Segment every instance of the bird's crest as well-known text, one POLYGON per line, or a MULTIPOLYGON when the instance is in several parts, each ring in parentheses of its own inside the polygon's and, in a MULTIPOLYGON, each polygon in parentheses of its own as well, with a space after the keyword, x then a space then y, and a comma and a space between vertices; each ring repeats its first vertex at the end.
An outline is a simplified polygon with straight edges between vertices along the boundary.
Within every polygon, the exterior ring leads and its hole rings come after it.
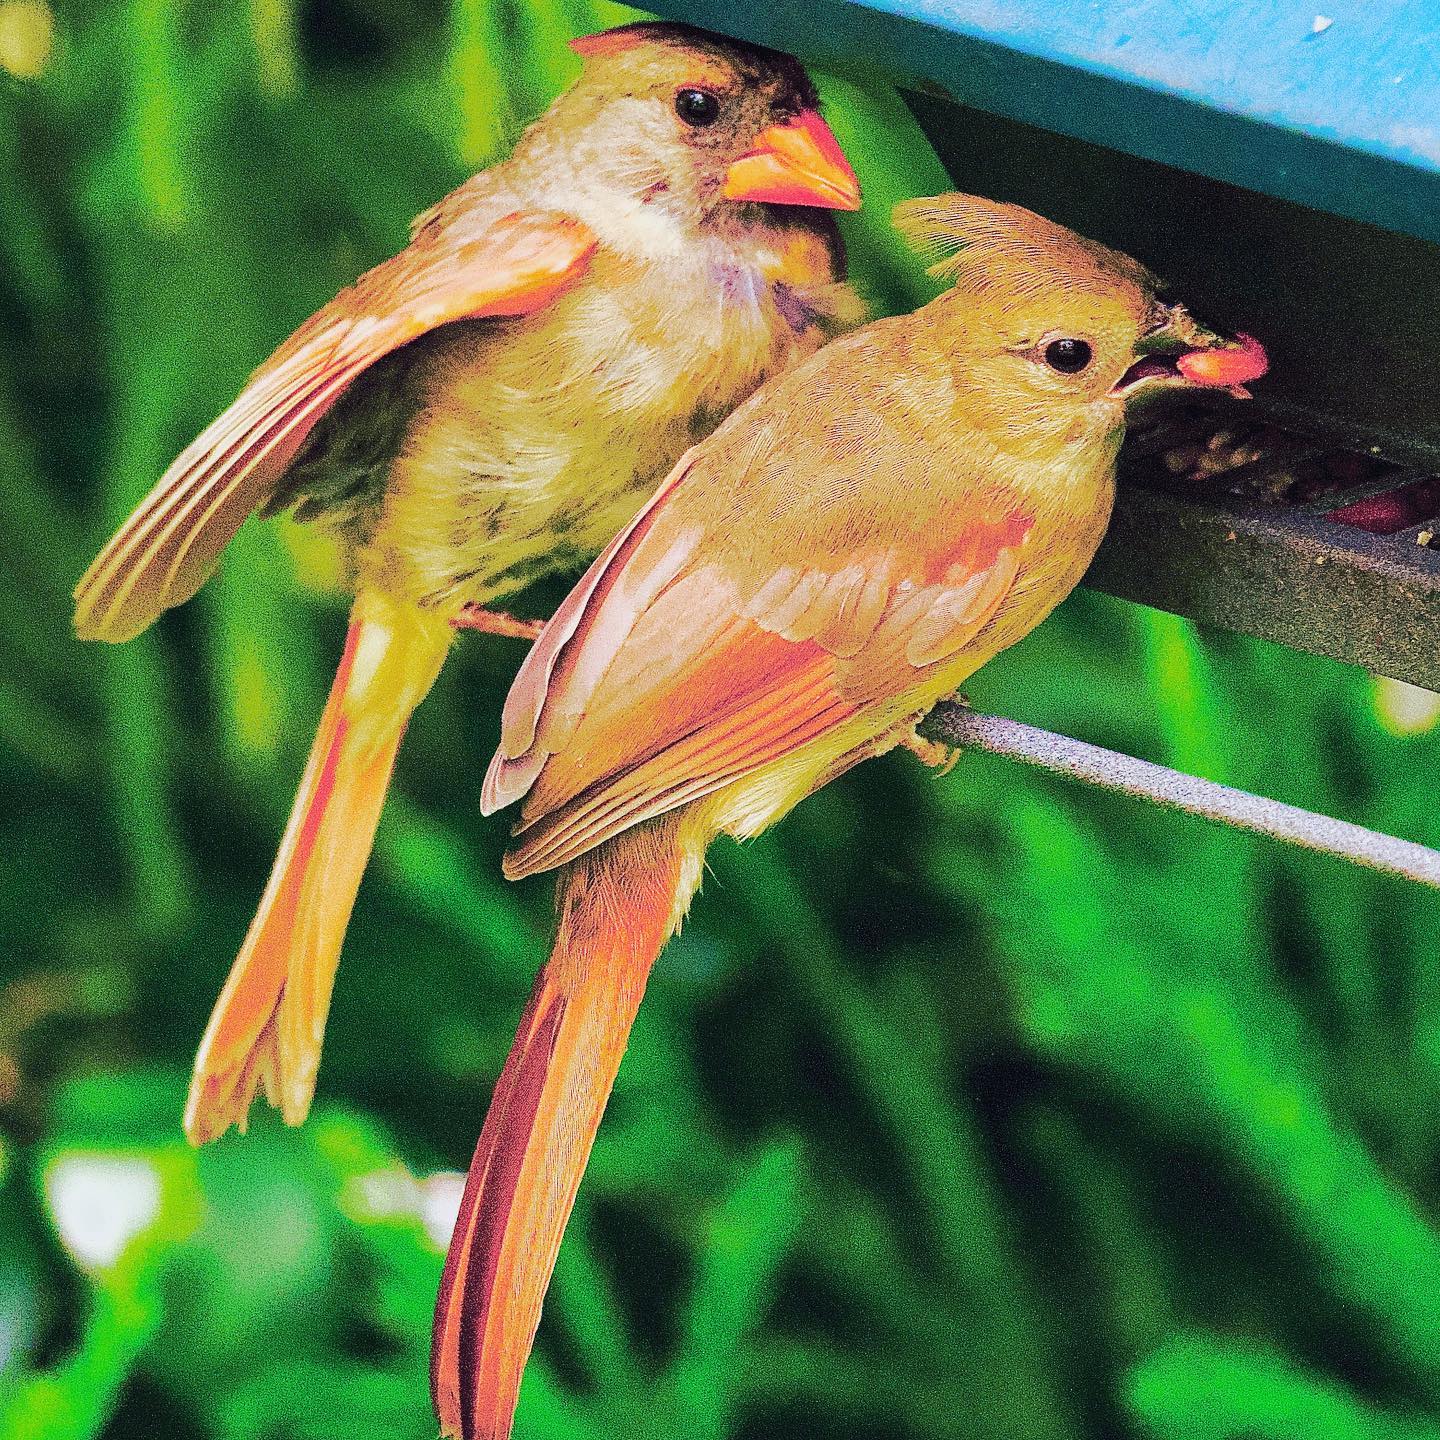
POLYGON ((652 21, 640 21, 574 39, 569 42, 569 48, 582 59, 594 56, 618 54, 639 45, 650 43, 692 43, 697 39, 708 39, 705 33, 678 22, 652 21))
POLYGON ((912 248, 930 263, 927 272, 939 280, 952 281, 973 264, 1002 252, 1022 264, 1033 264, 1046 271, 1060 265, 1083 272, 1098 269, 1149 290, 1155 287, 1154 277, 1137 261, 1081 236, 1021 206, 958 193, 903 200, 892 211, 892 224, 912 248))

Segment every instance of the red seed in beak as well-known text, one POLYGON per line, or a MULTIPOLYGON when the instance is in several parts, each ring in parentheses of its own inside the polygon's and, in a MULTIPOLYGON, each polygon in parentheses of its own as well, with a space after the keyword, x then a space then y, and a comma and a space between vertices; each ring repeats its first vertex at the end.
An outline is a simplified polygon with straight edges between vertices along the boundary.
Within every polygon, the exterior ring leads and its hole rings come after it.
POLYGON ((1178 357, 1176 367, 1180 375, 1192 384, 1209 388, 1225 388, 1241 386, 1264 375, 1268 369, 1268 358, 1262 343, 1247 334, 1237 334, 1238 348, 1192 350, 1178 357))

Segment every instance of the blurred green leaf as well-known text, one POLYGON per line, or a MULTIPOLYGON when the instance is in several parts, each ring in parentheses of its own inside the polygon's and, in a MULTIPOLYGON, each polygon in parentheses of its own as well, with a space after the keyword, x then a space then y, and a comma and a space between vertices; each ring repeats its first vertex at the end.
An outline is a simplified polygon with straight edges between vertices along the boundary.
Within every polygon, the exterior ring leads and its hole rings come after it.
POLYGON ((657 1435, 685 1433, 699 1440, 720 1440, 732 1432, 734 1403, 733 1376, 743 1364, 743 1351, 761 1322, 776 1276, 804 1216, 800 1188, 803 1178, 798 1145, 792 1142, 774 1145, 762 1152, 708 1219, 699 1253, 700 1267, 686 1311, 679 1351, 656 1397, 661 1415, 653 1430, 657 1435))
POLYGON ((1180 1340, 1156 1353, 1130 1374, 1126 1389, 1127 1404, 1146 1434, 1178 1440, 1223 1440, 1241 1433, 1259 1440, 1288 1440, 1301 1435, 1313 1440, 1436 1440, 1440 1428, 1410 1418, 1382 1414, 1333 1383, 1326 1383, 1264 1349, 1225 1345, 1201 1339, 1180 1340))

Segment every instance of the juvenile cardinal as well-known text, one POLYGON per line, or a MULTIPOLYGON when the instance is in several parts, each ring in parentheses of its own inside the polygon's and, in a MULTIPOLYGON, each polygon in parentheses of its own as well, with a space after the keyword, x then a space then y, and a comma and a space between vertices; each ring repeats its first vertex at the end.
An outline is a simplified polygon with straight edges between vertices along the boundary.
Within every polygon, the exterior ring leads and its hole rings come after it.
POLYGON ((616 533, 684 450, 758 386, 861 315, 847 287, 830 210, 858 207, 858 182, 823 119, 812 83, 796 60, 674 24, 640 23, 574 42, 584 73, 521 137, 510 159, 475 176, 415 222, 411 243, 312 316, 254 375, 237 400, 180 456, 90 567, 77 588, 76 628, 81 637, 123 641, 196 592, 247 515, 287 510, 337 526, 352 554, 356 597, 343 656, 268 885, 199 1048, 184 1126, 197 1144, 244 1122, 258 1085, 295 1125, 310 1105, 338 956, 404 727, 438 675, 457 625, 518 634, 526 627, 485 608, 549 570, 582 564, 616 533))
POLYGON ((916 314, 880 321, 837 341, 754 396, 684 459, 559 608, 522 666, 504 708, 501 744, 483 784, 486 813, 524 800, 505 872, 511 879, 558 867, 558 933, 492 1097, 447 1258, 433 1334, 432 1392, 444 1432, 471 1440, 505 1438, 564 1226, 653 961, 684 915, 715 836, 753 837, 846 768, 901 743, 940 760, 915 734, 916 720, 992 656, 1031 630, 1081 579, 1107 524, 1127 403, 1142 394, 1191 383, 1239 388, 1266 368, 1256 341, 1226 342, 1156 295, 1155 279, 1137 263, 1017 207, 954 194, 902 204, 896 222, 955 285, 916 314))

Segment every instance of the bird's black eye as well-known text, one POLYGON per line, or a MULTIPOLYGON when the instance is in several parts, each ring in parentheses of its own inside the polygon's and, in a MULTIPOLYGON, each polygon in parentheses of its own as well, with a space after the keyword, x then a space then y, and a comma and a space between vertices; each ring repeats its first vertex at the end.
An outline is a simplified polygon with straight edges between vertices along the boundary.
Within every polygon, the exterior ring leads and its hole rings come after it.
POLYGON ((683 88, 676 94, 674 106, 677 115, 690 126, 699 128, 713 124, 719 116, 720 103, 717 97, 710 92, 693 88, 683 88))
POLYGON ((1092 358, 1092 347, 1085 341, 1072 338, 1062 338, 1051 342, 1045 349, 1044 356, 1046 364, 1059 373, 1069 375, 1078 374, 1088 366, 1092 358))

